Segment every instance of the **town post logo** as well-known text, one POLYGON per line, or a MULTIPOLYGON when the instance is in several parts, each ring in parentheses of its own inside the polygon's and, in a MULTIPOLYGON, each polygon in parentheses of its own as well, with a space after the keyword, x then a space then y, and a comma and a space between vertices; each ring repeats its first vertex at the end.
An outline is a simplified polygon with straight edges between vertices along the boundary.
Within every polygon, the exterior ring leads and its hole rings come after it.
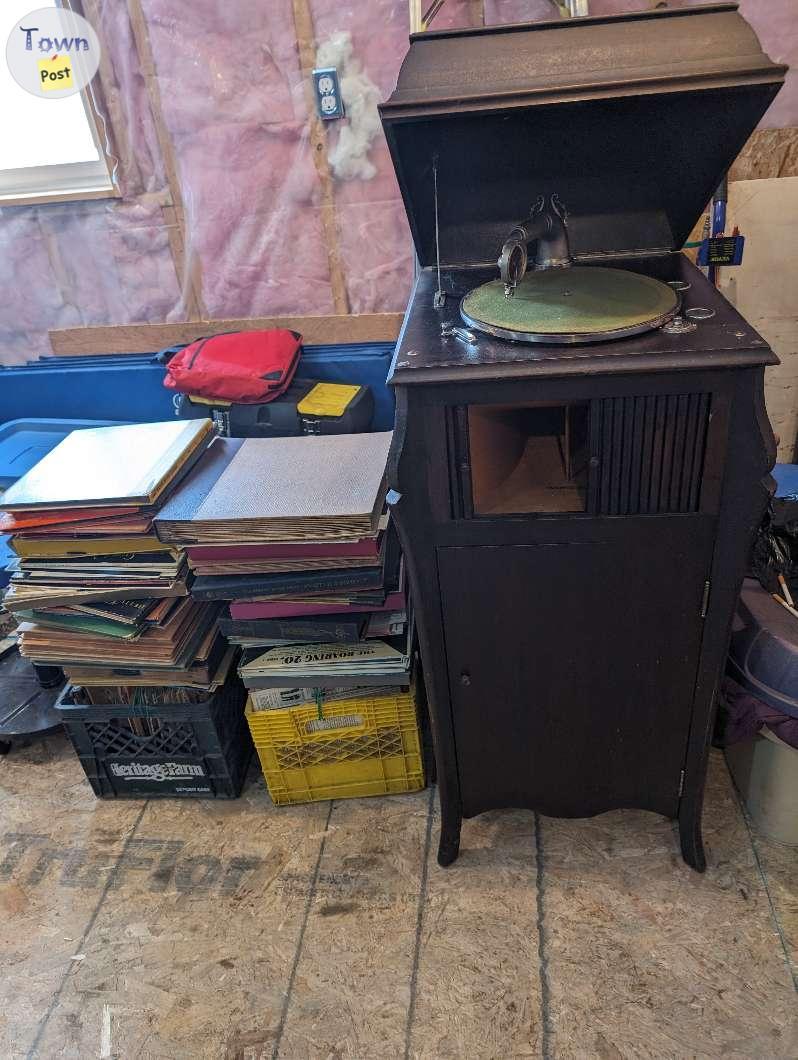
POLYGON ((73 88, 72 65, 69 57, 57 54, 48 60, 39 60, 38 65, 40 76, 40 86, 43 91, 56 91, 62 88, 73 88))
POLYGON ((85 18, 66 8, 42 8, 33 11, 18 21, 11 30, 6 47, 6 58, 12 77, 27 91, 42 98, 61 98, 72 95, 87 86, 98 69, 100 57, 100 43, 94 30, 85 18))

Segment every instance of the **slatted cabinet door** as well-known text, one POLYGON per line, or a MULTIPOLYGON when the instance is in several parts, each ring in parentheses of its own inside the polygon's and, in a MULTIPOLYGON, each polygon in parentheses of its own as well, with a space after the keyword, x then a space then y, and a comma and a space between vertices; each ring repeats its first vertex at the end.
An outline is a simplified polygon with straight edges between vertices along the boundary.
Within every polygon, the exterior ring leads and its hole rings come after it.
POLYGON ((711 558, 713 520, 673 515, 648 521, 633 546, 597 529, 596 540, 531 545, 442 547, 437 552, 456 751, 464 816, 506 806, 530 807, 555 816, 581 816, 624 806, 642 807, 675 817, 685 756, 702 631, 702 600, 711 558))

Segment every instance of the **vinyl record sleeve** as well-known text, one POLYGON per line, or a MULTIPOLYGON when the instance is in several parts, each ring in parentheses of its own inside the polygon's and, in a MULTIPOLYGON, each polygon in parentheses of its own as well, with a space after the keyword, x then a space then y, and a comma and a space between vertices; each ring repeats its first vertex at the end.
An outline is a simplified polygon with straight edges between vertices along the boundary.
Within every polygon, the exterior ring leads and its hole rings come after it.
POLYGON ((155 519, 156 532, 163 542, 201 544, 312 542, 358 540, 375 533, 380 526, 385 486, 385 473, 392 432, 353 435, 249 438, 236 448, 229 444, 233 439, 217 439, 201 462, 168 500, 155 519))
POLYGON ((75 430, 3 494, 3 507, 11 512, 37 509, 145 505, 153 503, 186 462, 213 433, 211 420, 176 420, 168 422, 75 430))

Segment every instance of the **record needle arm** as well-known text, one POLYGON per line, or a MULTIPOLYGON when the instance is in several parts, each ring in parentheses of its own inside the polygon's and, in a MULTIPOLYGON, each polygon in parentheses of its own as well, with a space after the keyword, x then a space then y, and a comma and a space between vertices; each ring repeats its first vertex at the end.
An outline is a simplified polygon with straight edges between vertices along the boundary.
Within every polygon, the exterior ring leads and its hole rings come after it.
POLYGON ((542 195, 533 206, 529 219, 514 227, 503 244, 498 264, 505 291, 505 297, 510 298, 527 270, 529 245, 535 242, 534 269, 560 268, 572 265, 566 221, 567 212, 555 193, 547 203, 542 195))

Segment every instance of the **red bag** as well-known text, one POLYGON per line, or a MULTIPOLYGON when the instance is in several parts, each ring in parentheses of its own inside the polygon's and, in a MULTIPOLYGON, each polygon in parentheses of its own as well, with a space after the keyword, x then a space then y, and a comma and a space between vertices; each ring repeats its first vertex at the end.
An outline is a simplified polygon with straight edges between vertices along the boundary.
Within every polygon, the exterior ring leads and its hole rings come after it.
MULTIPOLYGON (((291 383, 301 353, 301 335, 285 328, 259 331, 227 333, 199 339, 176 352, 168 362, 164 386, 183 393, 209 398, 216 398, 238 403, 265 403, 282 394, 291 383)), ((172 350, 166 350, 161 356, 166 357, 172 350)))

